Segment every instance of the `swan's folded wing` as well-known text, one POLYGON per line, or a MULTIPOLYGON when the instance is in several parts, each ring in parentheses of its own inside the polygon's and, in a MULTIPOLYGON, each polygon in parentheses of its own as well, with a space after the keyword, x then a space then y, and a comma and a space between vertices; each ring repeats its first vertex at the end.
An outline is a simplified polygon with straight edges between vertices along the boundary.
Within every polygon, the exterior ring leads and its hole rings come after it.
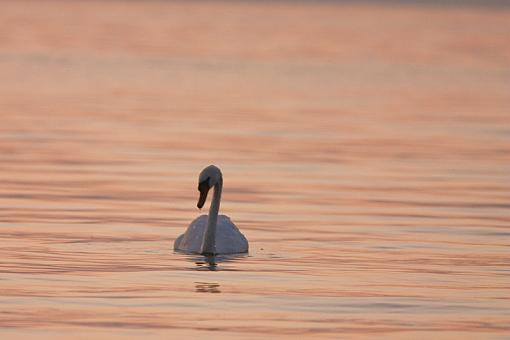
POLYGON ((207 223, 207 215, 202 215, 191 222, 185 233, 177 238, 174 245, 174 249, 183 251, 188 252, 196 253, 200 253, 203 240, 204 233, 207 223))

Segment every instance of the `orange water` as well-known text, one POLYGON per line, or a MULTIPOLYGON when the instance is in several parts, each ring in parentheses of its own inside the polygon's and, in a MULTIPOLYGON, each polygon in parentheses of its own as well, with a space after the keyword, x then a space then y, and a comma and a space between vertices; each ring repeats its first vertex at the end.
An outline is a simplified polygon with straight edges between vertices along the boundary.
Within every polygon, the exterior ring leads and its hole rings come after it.
POLYGON ((216 338, 334 338, 381 337, 405 339, 503 339, 510 331, 510 10, 502 8, 351 5, 324 3, 109 1, 1 1, 0 20, 0 338, 86 339, 95 338, 128 339, 145 337, 216 338), (196 210, 198 172, 211 162, 221 167, 224 174, 223 212, 231 217, 250 241, 250 255, 207 263, 203 257, 174 254, 173 241, 200 212, 196 210))

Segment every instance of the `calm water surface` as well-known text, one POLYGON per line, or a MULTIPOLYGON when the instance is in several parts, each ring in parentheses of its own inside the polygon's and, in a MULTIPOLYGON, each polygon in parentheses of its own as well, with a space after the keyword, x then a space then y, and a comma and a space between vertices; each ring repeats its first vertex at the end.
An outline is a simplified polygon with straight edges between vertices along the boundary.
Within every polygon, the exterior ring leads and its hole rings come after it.
POLYGON ((3 338, 92 338, 128 339, 137 337, 290 338, 334 338, 385 337, 396 339, 507 339, 510 332, 510 13, 507 9, 483 8, 388 7, 325 4, 172 2, 2 1, 0 13, 0 182, 0 333, 3 338), (225 176, 222 213, 230 215, 250 241, 250 255, 210 259, 173 253, 173 241, 201 211, 196 210, 198 172, 211 162, 221 167, 225 176))

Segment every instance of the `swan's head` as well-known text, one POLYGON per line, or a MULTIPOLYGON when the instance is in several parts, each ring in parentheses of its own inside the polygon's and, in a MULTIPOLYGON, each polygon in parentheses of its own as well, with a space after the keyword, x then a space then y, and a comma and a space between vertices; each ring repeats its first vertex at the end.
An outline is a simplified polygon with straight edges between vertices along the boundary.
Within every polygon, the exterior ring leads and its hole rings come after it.
POLYGON ((209 189, 213 187, 221 180, 222 176, 220 169, 214 165, 210 165, 202 170, 199 176, 199 182, 198 189, 200 193, 199 201, 198 201, 197 206, 200 210, 205 203, 209 189))

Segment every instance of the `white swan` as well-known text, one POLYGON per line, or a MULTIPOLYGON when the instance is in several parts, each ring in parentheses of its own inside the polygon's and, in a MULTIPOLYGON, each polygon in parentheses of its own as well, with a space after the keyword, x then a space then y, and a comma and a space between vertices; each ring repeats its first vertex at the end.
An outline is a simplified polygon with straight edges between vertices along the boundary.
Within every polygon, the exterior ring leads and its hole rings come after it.
POLYGON ((200 195, 197 207, 202 208, 206 200, 208 192, 214 186, 214 193, 211 205, 210 204, 209 215, 202 215, 192 221, 185 233, 181 235, 175 240, 174 247, 175 250, 206 255, 245 253, 248 251, 248 241, 231 220, 228 216, 222 215, 218 216, 223 182, 222 174, 219 168, 211 164, 200 172, 198 190, 200 191, 200 195))

